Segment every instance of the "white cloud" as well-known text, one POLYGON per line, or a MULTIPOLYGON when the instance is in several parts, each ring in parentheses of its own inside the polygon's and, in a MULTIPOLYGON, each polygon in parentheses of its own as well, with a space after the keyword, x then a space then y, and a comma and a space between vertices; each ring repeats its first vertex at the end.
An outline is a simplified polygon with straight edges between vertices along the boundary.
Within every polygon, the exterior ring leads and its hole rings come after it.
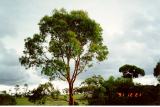
POLYGON ((136 78, 133 80, 135 83, 139 83, 145 85, 157 85, 158 83, 157 79, 152 75, 147 75, 147 76, 136 78))

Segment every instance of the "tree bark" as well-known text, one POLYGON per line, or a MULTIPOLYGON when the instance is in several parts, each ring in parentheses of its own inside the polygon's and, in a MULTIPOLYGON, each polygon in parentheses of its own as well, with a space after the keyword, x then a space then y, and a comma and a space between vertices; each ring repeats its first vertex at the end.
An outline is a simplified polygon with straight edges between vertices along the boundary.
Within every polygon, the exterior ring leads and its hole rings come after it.
POLYGON ((69 105, 74 105, 73 92, 73 83, 69 82, 69 105))

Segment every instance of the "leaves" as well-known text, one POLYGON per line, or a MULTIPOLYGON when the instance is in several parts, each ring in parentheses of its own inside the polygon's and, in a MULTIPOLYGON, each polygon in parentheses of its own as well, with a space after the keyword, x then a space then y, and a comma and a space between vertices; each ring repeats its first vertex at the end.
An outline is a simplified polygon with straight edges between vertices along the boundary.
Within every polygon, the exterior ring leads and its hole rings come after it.
POLYGON ((123 65, 123 66, 119 68, 119 72, 122 72, 124 77, 131 78, 137 78, 139 74, 142 76, 146 75, 145 74, 144 70, 140 68, 135 66, 136 65, 131 65, 125 64, 127 65, 123 65))
POLYGON ((97 76, 95 75, 90 78, 88 78, 83 82, 82 83, 83 85, 92 86, 100 86, 104 81, 103 77, 99 75, 97 76))
POLYGON ((29 101, 33 102, 34 103, 41 104, 45 104, 47 95, 50 95, 55 91, 53 86, 52 83, 48 82, 44 84, 40 84, 37 89, 33 89, 32 93, 31 91, 32 95, 30 96, 29 97, 29 101))
POLYGON ((160 63, 159 61, 154 69, 154 76, 157 77, 160 75, 160 63))
POLYGON ((67 78, 69 79, 69 76, 73 76, 72 80, 75 80, 76 76, 80 73, 84 71, 85 68, 90 67, 92 66, 92 62, 93 58, 98 59, 96 60, 101 61, 105 60, 108 54, 108 50, 106 46, 103 45, 102 40, 103 42, 102 35, 102 30, 101 26, 92 19, 90 19, 87 12, 80 10, 74 10, 70 12, 68 12, 64 9, 56 10, 56 8, 50 16, 47 15, 42 18, 39 23, 39 27, 40 33, 38 34, 34 34, 33 37, 29 37, 25 39, 25 50, 23 51, 24 55, 19 59, 22 65, 24 65, 26 68, 35 67, 42 69, 42 73, 53 78, 57 77, 62 79, 67 78), (70 66, 70 61, 73 60, 76 62, 75 67, 73 74, 74 75, 71 75, 70 66))

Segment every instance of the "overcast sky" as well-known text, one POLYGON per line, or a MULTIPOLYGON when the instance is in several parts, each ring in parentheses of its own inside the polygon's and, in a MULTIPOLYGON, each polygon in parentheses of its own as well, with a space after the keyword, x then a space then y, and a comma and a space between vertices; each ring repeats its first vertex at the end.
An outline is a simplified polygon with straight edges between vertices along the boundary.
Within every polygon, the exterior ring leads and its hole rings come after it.
MULTIPOLYGON (((6 87, 10 88, 17 84, 22 85, 27 83, 31 86, 35 86, 40 83, 47 81, 40 73, 33 70, 25 70, 19 63, 18 59, 22 54, 24 47, 24 39, 34 34, 39 32, 38 29, 39 29, 37 24, 44 15, 50 15, 53 9, 57 9, 64 8, 68 11, 75 9, 78 10, 80 9, 88 12, 89 16, 101 25, 103 29, 103 33, 104 43, 109 48, 109 54, 108 59, 101 63, 95 65, 86 72, 80 75, 76 83, 76 85, 86 78, 91 76, 95 74, 100 75, 107 79, 109 76, 113 75, 116 77, 122 76, 118 71, 119 67, 125 64, 133 64, 144 69, 147 76, 134 80, 139 81, 144 84, 156 84, 157 82, 153 75, 153 70, 160 58, 160 16, 159 12, 160 8, 160 0, 95 0, 28 0, 0 0, 0 90, 6 89, 6 87)), ((56 88, 63 88, 68 86, 65 82, 54 81, 56 88)))

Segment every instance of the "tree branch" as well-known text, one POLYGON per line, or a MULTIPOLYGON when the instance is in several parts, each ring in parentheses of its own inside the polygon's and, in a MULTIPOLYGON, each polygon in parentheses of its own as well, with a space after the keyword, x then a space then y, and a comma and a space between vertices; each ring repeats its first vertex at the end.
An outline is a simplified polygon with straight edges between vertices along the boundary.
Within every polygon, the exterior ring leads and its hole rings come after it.
POLYGON ((83 71, 87 64, 87 62, 86 60, 83 67, 80 67, 83 69, 79 70, 79 72, 77 74, 77 76, 83 71))
POLYGON ((66 74, 63 74, 60 70, 59 73, 66 79, 68 78, 64 75, 66 74))
POLYGON ((66 79, 67 80, 66 76, 62 74, 62 72, 59 71, 60 75, 58 75, 61 80, 63 80, 66 79), (63 78, 65 78, 63 79, 63 78), (61 75, 61 76, 60 76, 61 75), (62 77, 61 77, 62 76, 62 77))
POLYGON ((75 63, 75 67, 74 72, 72 76, 72 80, 70 80, 74 83, 75 80, 77 76, 79 64, 80 64, 80 54, 77 58, 77 59, 75 63))
POLYGON ((70 59, 71 58, 67 57, 67 70, 66 68, 67 76, 67 81, 70 82, 70 67, 69 69, 70 66, 69 61, 70 63, 70 59))

